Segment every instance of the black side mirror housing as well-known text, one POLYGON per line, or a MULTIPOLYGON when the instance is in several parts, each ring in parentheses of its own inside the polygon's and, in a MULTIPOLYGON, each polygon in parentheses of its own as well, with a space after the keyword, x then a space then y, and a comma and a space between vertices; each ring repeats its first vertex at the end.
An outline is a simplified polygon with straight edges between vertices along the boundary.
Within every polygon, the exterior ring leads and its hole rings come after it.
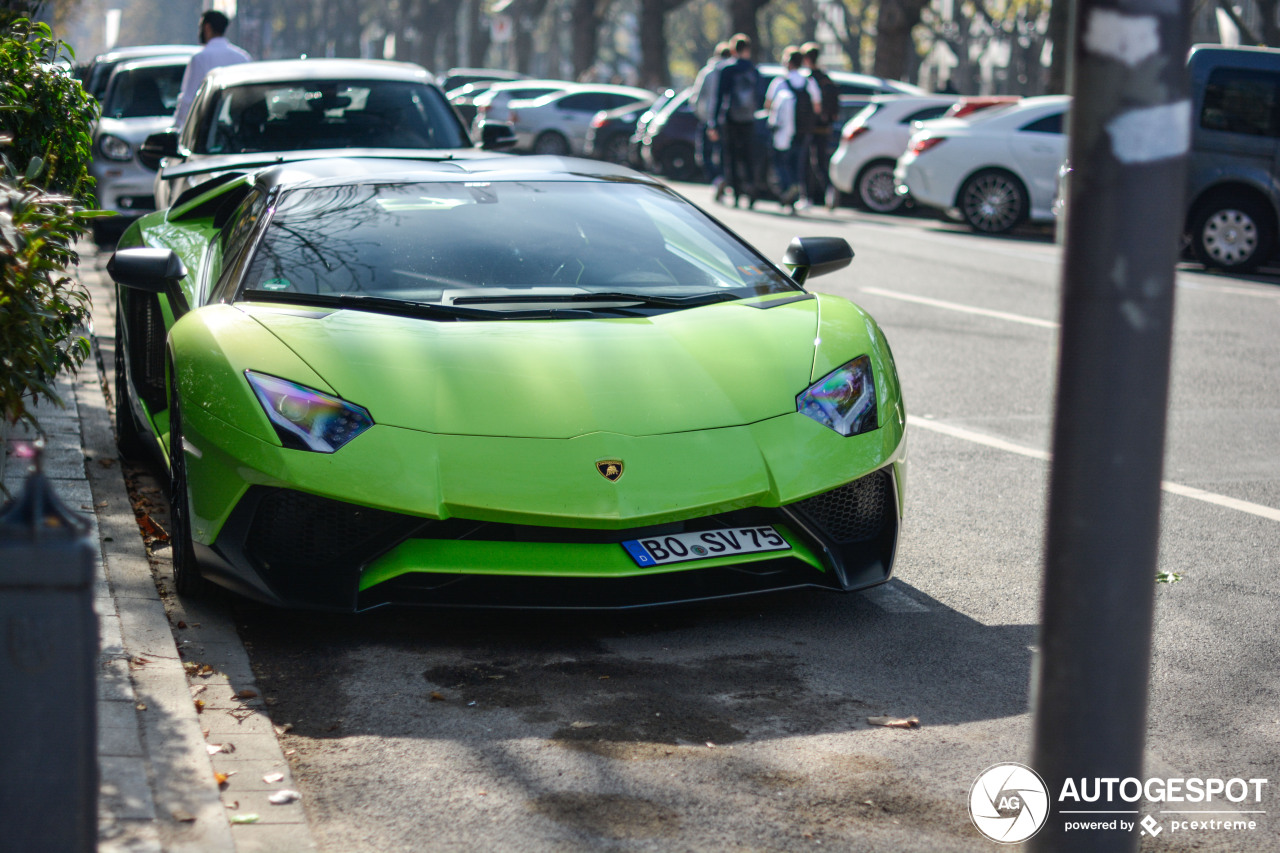
POLYGON ((789 245, 784 256, 783 263, 794 280, 802 286, 809 278, 837 271, 849 265, 854 256, 853 250, 845 239, 837 237, 795 237, 789 245))
POLYGON ((179 284, 187 275, 187 269, 176 253, 168 249, 146 248, 127 248, 117 250, 108 262, 107 270, 112 279, 122 286, 168 297, 175 319, 191 309, 179 284))
POLYGON ((164 131, 148 136, 139 148, 138 153, 138 159, 146 167, 156 172, 160 169, 162 158, 176 156, 178 152, 179 131, 175 128, 171 128, 164 131))
POLYGON ((504 150, 514 147, 517 143, 517 138, 512 124, 505 122, 482 121, 479 126, 480 132, 480 149, 485 150, 504 150))

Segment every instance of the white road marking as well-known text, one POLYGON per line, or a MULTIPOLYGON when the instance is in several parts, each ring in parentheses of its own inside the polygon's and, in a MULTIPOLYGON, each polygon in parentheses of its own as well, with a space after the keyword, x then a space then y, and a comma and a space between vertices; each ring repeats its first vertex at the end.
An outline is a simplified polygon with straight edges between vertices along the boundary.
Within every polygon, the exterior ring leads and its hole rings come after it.
MULTIPOLYGON (((908 416, 909 425, 1012 453, 1048 462, 1052 457, 1048 452, 1007 441, 963 428, 915 416, 908 416)), ((1280 523, 1280 509, 1246 501, 1169 481, 1162 481, 1161 488, 1168 493, 1253 515, 1280 523)))
POLYGON ((898 588, 893 581, 863 591, 862 595, 882 610, 893 613, 929 612, 930 608, 922 604, 898 588))
POLYGON ((984 316, 1045 328, 1056 329, 1060 327, 1058 323, 1028 316, 981 308, 919 296, 899 293, 874 287, 863 287, 862 292, 894 299, 921 304, 944 309, 984 316))

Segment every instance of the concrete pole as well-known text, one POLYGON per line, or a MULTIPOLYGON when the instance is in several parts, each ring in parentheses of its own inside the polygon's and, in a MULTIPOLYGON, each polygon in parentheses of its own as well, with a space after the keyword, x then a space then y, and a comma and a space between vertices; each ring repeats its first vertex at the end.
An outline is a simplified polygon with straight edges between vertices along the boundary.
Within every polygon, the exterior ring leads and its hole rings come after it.
POLYGON ((1070 177, 1063 274, 1062 323, 1050 493, 1040 656, 1035 701, 1033 766, 1045 779, 1054 813, 1030 847, 1036 851, 1134 851, 1140 832, 1065 832, 1061 808, 1138 809, 1138 803, 1058 803, 1065 779, 1142 778, 1162 468, 1173 320, 1174 271, 1185 212, 1184 189, 1191 120, 1186 74, 1191 6, 1189 0, 1079 1, 1075 9, 1070 156, 1074 171, 1070 177))

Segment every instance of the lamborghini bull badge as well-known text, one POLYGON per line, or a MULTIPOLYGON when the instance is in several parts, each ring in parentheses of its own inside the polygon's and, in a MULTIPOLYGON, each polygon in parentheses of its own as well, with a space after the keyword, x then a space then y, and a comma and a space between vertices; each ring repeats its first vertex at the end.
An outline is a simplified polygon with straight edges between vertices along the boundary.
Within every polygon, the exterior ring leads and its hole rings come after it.
POLYGON ((623 470, 623 462, 620 460, 601 460, 596 463, 597 471, 605 478, 611 482, 615 482, 622 476, 623 470))

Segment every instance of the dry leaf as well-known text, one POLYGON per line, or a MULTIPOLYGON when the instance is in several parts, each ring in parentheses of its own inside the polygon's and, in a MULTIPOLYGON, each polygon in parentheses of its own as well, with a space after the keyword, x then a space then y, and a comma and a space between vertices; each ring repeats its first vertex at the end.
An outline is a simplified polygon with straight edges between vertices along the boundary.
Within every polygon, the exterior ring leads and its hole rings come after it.
POLYGON ((175 821, 187 823, 193 822, 196 820, 195 816, 183 809, 179 808, 171 809, 171 815, 175 821))
POLYGON ((166 542, 170 540, 169 534, 146 513, 138 517, 138 523, 143 533, 144 537, 149 537, 157 541, 166 542))
POLYGON ((257 697, 259 694, 257 690, 247 688, 239 691, 235 694, 237 699, 248 699, 257 697))
POLYGON ((206 747, 208 754, 211 756, 223 751, 224 745, 220 744, 207 744, 206 747))
POLYGON ((98 460, 99 465, 105 468, 110 468, 114 464, 114 460, 109 458, 104 458, 98 460))
POLYGON ((274 773, 268 774, 262 777, 262 782, 269 784, 275 784, 284 780, 284 773, 274 773))
POLYGON ((920 723, 917 717, 913 716, 905 718, 899 718, 888 716, 867 717, 868 724, 886 727, 911 729, 919 727, 920 723))
POLYGON ((574 721, 576 722, 571 723, 571 728, 576 729, 584 729, 594 727, 595 723, 579 721, 574 721))
POLYGON ((224 786, 227 782, 229 777, 228 774, 221 772, 214 772, 215 780, 219 786, 224 786))
POLYGON ((188 627, 186 622, 180 620, 176 626, 179 629, 185 629, 188 627))
POLYGON ((430 694, 430 701, 446 701, 446 697, 438 691, 432 691, 430 694))
POLYGON ((274 805, 283 805, 293 803, 301 798, 300 792, 288 789, 282 789, 268 796, 268 801, 274 805))
POLYGON ((205 708, 205 704, 203 700, 197 699, 193 701, 197 714, 203 713, 205 708))

